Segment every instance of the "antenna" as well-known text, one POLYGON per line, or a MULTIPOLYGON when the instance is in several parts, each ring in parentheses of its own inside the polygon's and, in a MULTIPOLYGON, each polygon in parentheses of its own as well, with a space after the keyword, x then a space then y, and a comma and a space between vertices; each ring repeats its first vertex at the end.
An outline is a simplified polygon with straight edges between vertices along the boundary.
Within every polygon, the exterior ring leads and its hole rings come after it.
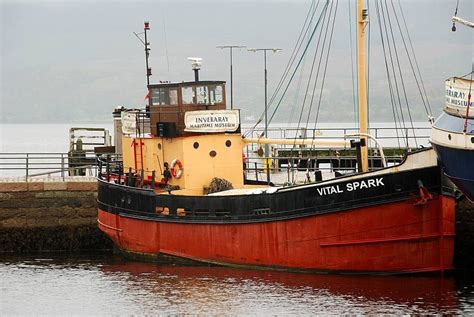
POLYGON ((133 31, 134 34, 140 41, 144 46, 145 48, 145 56, 146 68, 147 84, 147 88, 148 92, 146 97, 148 100, 148 104, 146 107, 146 117, 150 117, 150 108, 152 104, 151 92, 149 87, 150 83, 151 69, 149 66, 149 55, 150 50, 149 46, 150 44, 147 39, 147 33, 150 29, 150 25, 148 21, 144 21, 144 32, 139 34, 138 34, 134 32, 133 31), (144 34, 144 41, 140 38, 140 34, 144 34))
POLYGON ((188 57, 187 59, 192 62, 191 66, 194 71, 195 77, 195 81, 198 82, 199 80, 199 71, 201 67, 202 63, 202 58, 196 57, 188 57))
POLYGON ((150 25, 148 21, 144 21, 144 31, 145 32, 136 34, 138 33, 133 32, 134 34, 140 41, 144 46, 145 48, 145 56, 146 68, 147 84, 147 88, 150 84, 150 76, 152 75, 151 70, 149 66, 149 57, 150 53, 149 53, 151 49, 149 47, 150 44, 147 39, 147 33, 150 29, 150 25), (142 35, 140 34, 144 34, 144 41, 141 39, 139 35, 142 35))

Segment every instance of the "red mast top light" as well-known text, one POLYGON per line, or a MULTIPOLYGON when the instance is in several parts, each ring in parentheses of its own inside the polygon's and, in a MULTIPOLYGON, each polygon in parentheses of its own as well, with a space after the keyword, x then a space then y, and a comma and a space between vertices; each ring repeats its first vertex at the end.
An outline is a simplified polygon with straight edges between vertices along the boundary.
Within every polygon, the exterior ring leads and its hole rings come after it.
POLYGON ((149 30, 150 29, 149 24, 149 23, 150 22, 146 21, 145 20, 144 25, 145 30, 149 30))

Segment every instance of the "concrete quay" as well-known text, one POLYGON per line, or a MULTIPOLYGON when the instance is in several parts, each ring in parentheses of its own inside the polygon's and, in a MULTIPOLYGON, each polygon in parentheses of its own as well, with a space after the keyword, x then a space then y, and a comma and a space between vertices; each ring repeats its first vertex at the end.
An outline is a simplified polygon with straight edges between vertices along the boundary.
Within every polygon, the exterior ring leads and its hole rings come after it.
POLYGON ((39 179, 35 178, 27 181, 23 178, 0 178, 0 253, 16 253, 46 251, 63 251, 74 252, 112 249, 112 243, 97 227, 97 180, 93 177, 74 177, 58 178, 52 177, 39 179))

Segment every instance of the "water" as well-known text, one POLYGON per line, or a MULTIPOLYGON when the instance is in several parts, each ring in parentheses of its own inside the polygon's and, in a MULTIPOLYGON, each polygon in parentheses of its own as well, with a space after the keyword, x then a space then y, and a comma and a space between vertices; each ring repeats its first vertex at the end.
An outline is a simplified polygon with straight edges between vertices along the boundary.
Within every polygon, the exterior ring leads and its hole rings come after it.
POLYGON ((276 315, 285 316, 289 315, 394 314, 398 315, 419 314, 474 314, 474 280, 465 276, 450 277, 364 276, 328 275, 235 269, 216 267, 194 267, 168 266, 128 261, 113 255, 81 255, 73 257, 49 255, 0 258, 0 315, 181 315, 185 314, 200 315, 276 315))
MULTIPOLYGON (((111 118, 110 122, 103 123, 59 124, 0 124, 0 152, 23 153, 41 152, 46 153, 59 152, 66 153, 69 149, 69 129, 72 127, 96 127, 108 129, 113 136, 113 124, 111 118)), ((269 137, 274 138, 295 138, 297 130, 295 130, 296 124, 283 124, 277 123, 270 126, 269 137), (290 127, 293 129, 286 131, 282 130, 290 127)), ((323 131, 320 137, 343 137, 342 130, 343 129, 348 129, 347 133, 353 133, 354 123, 323 123, 318 125, 318 129, 342 129, 339 132, 333 131, 323 131)), ((425 122, 419 122, 415 124, 415 134, 421 137, 418 143, 427 146, 427 136, 429 136, 429 125, 425 122)), ((386 146, 396 146, 396 142, 391 139, 389 143, 385 138, 389 137, 392 138, 396 136, 394 129, 387 131, 378 131, 380 135, 377 135, 386 146)), ((394 123, 373 123, 372 128, 394 128, 394 123)), ((243 124, 243 133, 252 128, 252 124, 243 124)), ((312 138, 312 131, 309 131, 307 136, 312 138)), ((413 136, 413 130, 408 130, 409 135, 413 136)), ((404 134, 400 131, 400 137, 403 139, 404 134)), ((262 127, 256 130, 261 133, 262 127)), ((376 131, 371 131, 374 135, 376 131)), ((411 139, 410 143, 414 143, 411 139)))
POLYGON ((67 153, 69 150, 69 129, 73 127, 86 127, 103 128, 107 129, 111 132, 113 132, 112 118, 109 123, 102 123, 70 124, 65 123, 61 124, 0 124, 0 152, 19 153, 33 153, 37 152, 46 153, 67 153))

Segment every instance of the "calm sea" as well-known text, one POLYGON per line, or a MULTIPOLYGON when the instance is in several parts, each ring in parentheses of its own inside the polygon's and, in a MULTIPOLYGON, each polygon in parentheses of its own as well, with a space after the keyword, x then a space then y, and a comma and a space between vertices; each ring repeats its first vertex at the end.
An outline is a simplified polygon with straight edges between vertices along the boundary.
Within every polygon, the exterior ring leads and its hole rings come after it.
POLYGON ((69 129, 73 127, 80 128, 104 128, 113 133, 113 126, 112 121, 106 123, 68 124, 0 124, 0 152, 5 153, 33 153, 37 152, 48 153, 67 153, 69 150, 69 129))
POLYGON ((45 254, 36 256, 4 257, 0 258, 0 315, 57 315, 61 316, 78 315, 197 315, 230 316, 253 315, 261 316, 316 315, 440 315, 474 315, 474 292, 473 279, 466 277, 395 277, 332 275, 247 270, 216 267, 195 267, 167 266, 127 261, 115 255, 81 255, 73 257, 45 254))
MULTIPOLYGON (((97 255, 83 254, 72 256, 56 254, 14 256, 0 255, 0 316, 33 315, 84 315, 223 315, 227 316, 246 315, 339 315, 343 314, 396 315, 431 315, 435 314, 468 315, 474 314, 474 279, 468 275, 458 274, 445 277, 407 276, 389 277, 307 274, 233 269, 214 267, 195 267, 165 266, 127 261, 115 255, 107 254, 97 255)), ((112 124, 62 124, 32 125, 10 124, 0 126, 0 152, 68 152, 68 132, 70 127, 104 127, 112 130, 112 124)))
MULTIPOLYGON (((66 153, 69 149, 69 129, 73 127, 78 128, 106 128, 113 136, 113 125, 112 121, 103 123, 65 124, 0 124, 0 152, 21 153, 43 152, 44 153, 66 153)), ((328 137, 341 137, 342 133, 340 129, 348 129, 345 133, 353 133, 354 123, 323 123, 318 125, 318 129, 314 130, 317 136, 328 137)), ((296 133, 296 129, 284 130, 290 125, 277 123, 270 126, 269 136, 273 138, 293 138, 297 132, 300 137, 302 126, 296 133)), ((395 139, 395 130, 387 130, 381 129, 369 131, 374 135, 378 137, 383 145, 394 146, 398 144, 395 139), (386 139, 390 136, 390 140, 386 139)), ((414 123, 415 129, 415 134, 420 137, 417 145, 421 145, 428 146, 427 139, 430 133, 428 122, 418 122, 414 123)), ((403 139, 407 130, 410 138, 410 143, 412 143, 413 130, 409 129, 403 129, 398 132, 403 146, 403 139)), ((375 123, 370 126, 376 128, 394 128, 393 123, 375 123)), ((252 124, 243 124, 243 130, 245 134, 252 126, 252 124)), ((312 137, 313 133, 311 129, 312 123, 306 133, 307 137, 312 137)), ((262 132, 263 127, 259 126, 258 134, 262 132)), ((291 124, 292 128, 296 127, 296 124, 291 124)))

